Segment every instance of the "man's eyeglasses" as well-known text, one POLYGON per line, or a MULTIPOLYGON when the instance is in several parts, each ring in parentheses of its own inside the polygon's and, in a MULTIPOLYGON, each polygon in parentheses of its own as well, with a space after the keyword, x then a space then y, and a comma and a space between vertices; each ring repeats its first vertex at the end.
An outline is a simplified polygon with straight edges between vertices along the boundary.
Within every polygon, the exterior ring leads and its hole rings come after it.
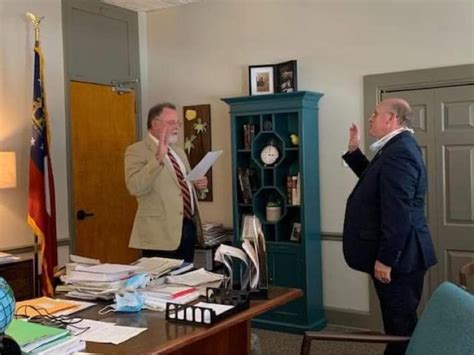
MULTIPOLYGON (((182 127, 182 121, 161 121, 164 123, 172 127, 182 127)), ((155 120, 160 120, 157 118, 155 118, 155 120)))
POLYGON ((371 115, 371 118, 375 118, 385 113, 388 113, 393 115, 396 116, 396 113, 392 111, 380 111, 382 112, 373 111, 371 115))

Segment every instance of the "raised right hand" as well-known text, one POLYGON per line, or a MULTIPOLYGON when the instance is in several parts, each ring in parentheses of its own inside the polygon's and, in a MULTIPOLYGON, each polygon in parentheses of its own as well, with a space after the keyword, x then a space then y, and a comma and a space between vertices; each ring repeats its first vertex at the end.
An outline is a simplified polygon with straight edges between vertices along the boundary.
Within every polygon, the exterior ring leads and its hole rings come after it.
POLYGON ((360 140, 360 135, 358 126, 355 124, 353 122, 349 130, 349 139, 348 148, 349 152, 353 152, 359 148, 360 140))
POLYGON ((157 146, 156 159, 160 162, 161 162, 168 151, 168 142, 169 132, 168 134, 169 128, 165 125, 164 125, 159 133, 159 138, 158 136, 159 141, 158 148, 157 146))

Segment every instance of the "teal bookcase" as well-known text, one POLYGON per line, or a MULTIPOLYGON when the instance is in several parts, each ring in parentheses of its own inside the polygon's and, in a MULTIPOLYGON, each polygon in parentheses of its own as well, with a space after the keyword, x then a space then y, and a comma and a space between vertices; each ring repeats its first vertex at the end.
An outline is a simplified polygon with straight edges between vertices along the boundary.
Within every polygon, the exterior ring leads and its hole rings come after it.
POLYGON ((243 216, 254 214, 261 220, 267 244, 269 285, 303 289, 304 297, 254 319, 253 326, 267 329, 299 333, 309 330, 318 330, 324 328, 326 324, 323 310, 320 231, 319 155, 318 150, 318 102, 323 94, 307 91, 300 92, 227 98, 221 99, 230 106, 231 126, 233 219, 234 245, 240 246, 242 222, 243 216), (265 165, 261 158, 262 149, 269 144, 275 146, 279 154, 278 159, 272 164, 265 165), (280 202, 281 214, 277 220, 268 221, 266 217, 267 202, 276 200, 280 202), (295 193, 295 184, 288 181, 288 177, 299 176, 299 203, 289 196, 295 193), (299 223, 301 227, 299 241, 292 238, 293 223, 299 223), (299 138, 298 146, 292 143, 291 134, 296 134, 299 138))

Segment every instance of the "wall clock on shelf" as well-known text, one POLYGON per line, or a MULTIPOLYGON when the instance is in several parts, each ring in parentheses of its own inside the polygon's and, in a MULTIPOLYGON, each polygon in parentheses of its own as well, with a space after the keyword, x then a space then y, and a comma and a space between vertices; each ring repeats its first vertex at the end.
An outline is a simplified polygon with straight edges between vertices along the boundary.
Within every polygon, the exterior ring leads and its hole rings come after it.
POLYGON ((280 154, 276 146, 275 146, 273 141, 271 141, 266 145, 265 145, 261 151, 260 156, 260 158, 262 162, 265 166, 270 166, 274 164, 278 159, 280 155, 280 154))

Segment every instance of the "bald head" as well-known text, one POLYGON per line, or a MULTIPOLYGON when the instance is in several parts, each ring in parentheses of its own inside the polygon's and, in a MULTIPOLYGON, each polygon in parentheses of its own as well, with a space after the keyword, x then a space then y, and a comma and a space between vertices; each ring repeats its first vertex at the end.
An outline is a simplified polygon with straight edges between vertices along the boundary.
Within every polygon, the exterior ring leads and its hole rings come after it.
POLYGON ((388 111, 393 112, 397 118, 398 122, 401 126, 410 126, 412 119, 412 112, 411 108, 409 104, 406 100, 399 98, 390 98, 382 101, 380 104, 382 106, 388 111))

